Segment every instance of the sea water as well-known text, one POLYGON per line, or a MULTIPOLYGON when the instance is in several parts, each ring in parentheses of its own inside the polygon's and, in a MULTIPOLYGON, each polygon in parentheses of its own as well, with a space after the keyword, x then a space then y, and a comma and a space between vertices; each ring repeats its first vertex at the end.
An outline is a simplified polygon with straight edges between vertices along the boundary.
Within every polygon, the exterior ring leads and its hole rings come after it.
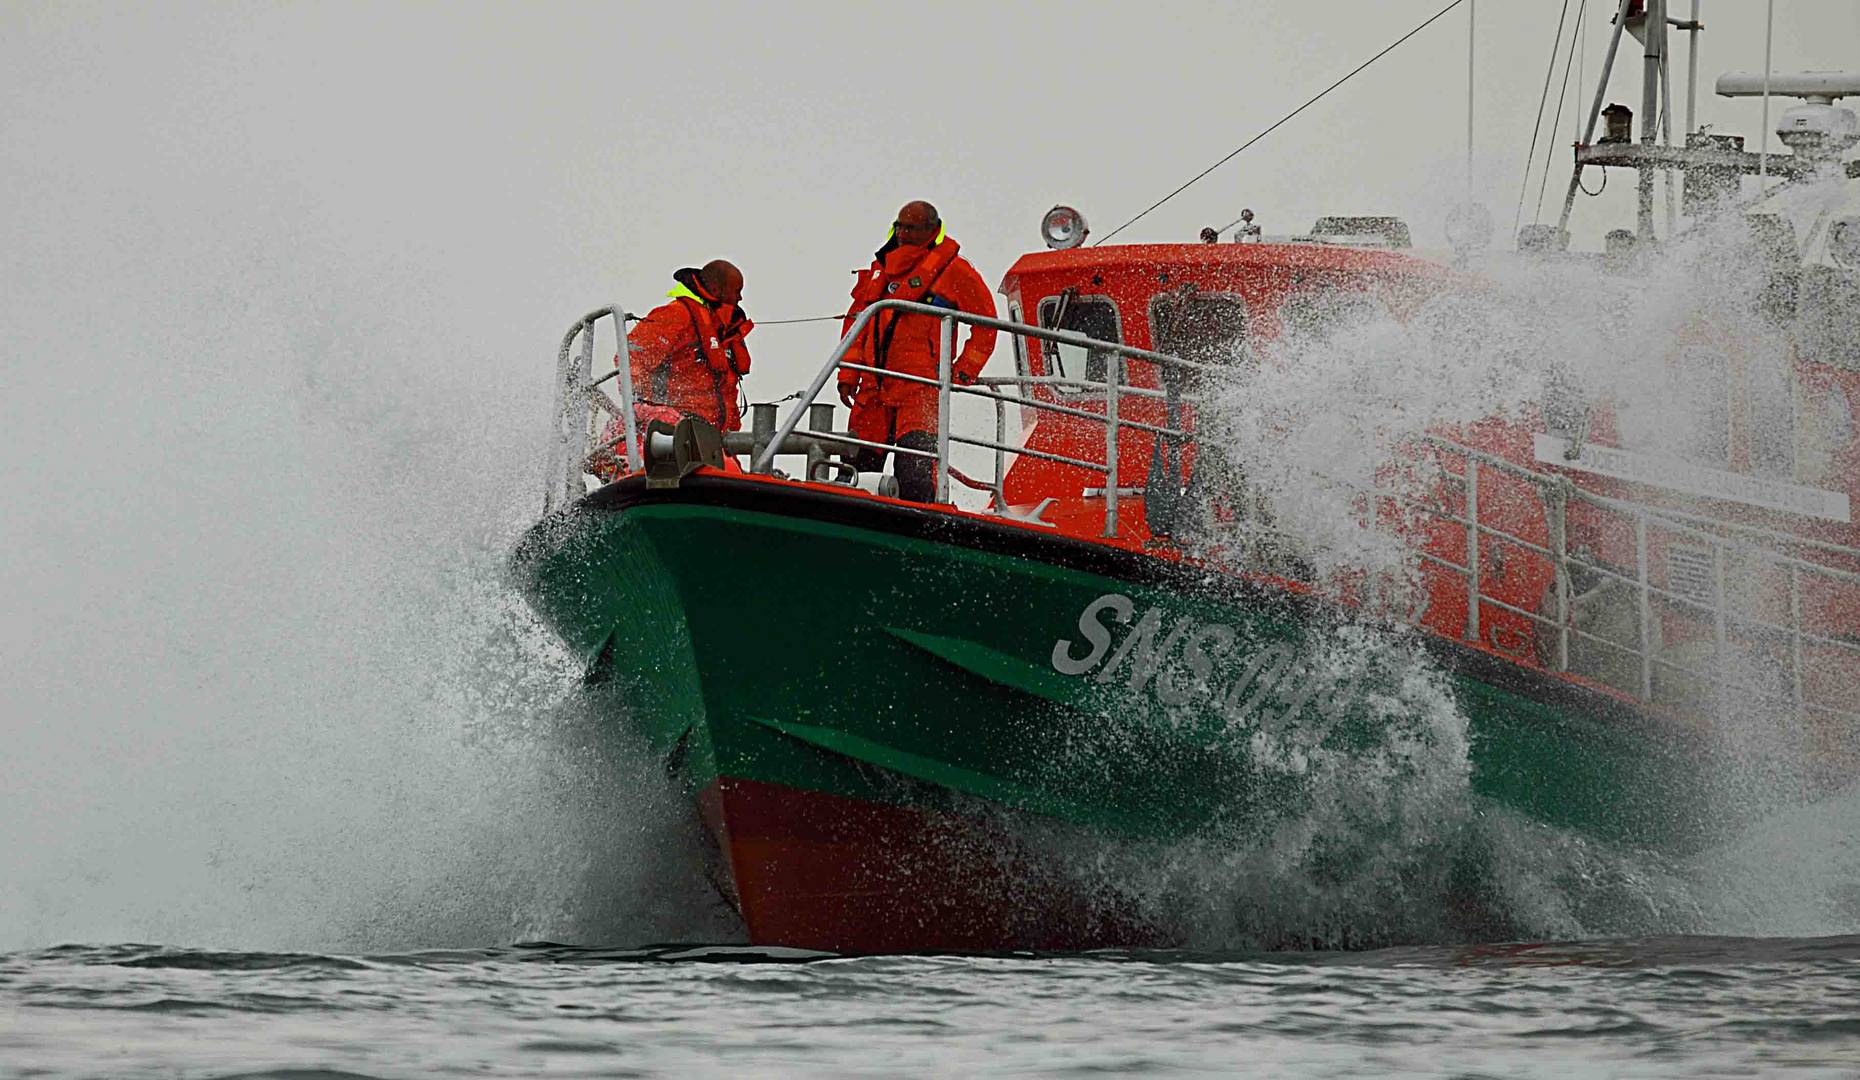
POLYGON ((1192 953, 829 959, 720 948, 600 949, 542 945, 374 955, 196 951, 151 945, 75 946, 0 956, 0 1076, 233 1077, 622 1076, 738 1072, 766 1075, 1116 1075, 1157 1072, 1283 1076, 1618 1077, 1758 1075, 1851 1076, 1860 1065, 1860 939, 1647 938, 1572 943, 1424 946, 1355 953, 1192 953))

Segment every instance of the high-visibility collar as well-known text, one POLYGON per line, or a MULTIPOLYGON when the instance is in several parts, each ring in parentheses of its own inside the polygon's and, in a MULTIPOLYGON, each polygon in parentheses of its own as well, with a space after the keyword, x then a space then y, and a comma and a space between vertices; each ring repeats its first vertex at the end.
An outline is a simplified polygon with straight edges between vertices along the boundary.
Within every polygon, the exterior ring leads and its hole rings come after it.
MULTIPOLYGON (((946 225, 940 220, 937 234, 927 247, 934 247, 946 238, 946 225)), ((881 245, 880 252, 891 246, 896 239, 896 228, 895 224, 888 228, 886 244, 881 245)))
POLYGON ((691 299, 706 307, 712 306, 713 302, 705 299, 682 282, 678 282, 666 295, 673 299, 691 299))

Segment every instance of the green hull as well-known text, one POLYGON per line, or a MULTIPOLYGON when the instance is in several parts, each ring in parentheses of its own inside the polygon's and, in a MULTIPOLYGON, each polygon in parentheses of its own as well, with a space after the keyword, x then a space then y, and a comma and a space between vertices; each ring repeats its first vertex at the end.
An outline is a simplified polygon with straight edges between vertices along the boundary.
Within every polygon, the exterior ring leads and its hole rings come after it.
POLYGON ((516 554, 517 576, 535 609, 588 661, 591 674, 622 684, 632 725, 701 792, 732 778, 860 801, 933 810, 992 805, 1116 834, 1169 840, 1216 829, 1265 828, 1299 806, 1304 759, 1314 754, 1386 754, 1432 736, 1399 714, 1419 660, 1463 715, 1471 792, 1540 822, 1613 843, 1678 849, 1701 839, 1690 779, 1698 771, 1697 748, 1610 696, 1447 641, 1387 642, 1376 661, 1314 666, 1314 658, 1345 656, 1337 612, 1293 592, 1020 526, 756 479, 698 475, 671 491, 646 491, 637 480, 609 486, 534 528, 516 554))

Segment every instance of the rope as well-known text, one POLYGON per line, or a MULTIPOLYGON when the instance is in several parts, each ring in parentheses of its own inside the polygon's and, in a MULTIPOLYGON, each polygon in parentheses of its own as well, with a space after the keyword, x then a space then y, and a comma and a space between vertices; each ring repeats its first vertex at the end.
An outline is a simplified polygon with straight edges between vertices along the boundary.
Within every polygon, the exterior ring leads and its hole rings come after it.
MULTIPOLYGON (((1527 154, 1525 171, 1521 181, 1519 198, 1515 215, 1513 233, 1515 237, 1521 225, 1522 208, 1527 195, 1529 174, 1538 143, 1542 117, 1547 102, 1549 86, 1554 76, 1555 60, 1561 46, 1561 34, 1565 24, 1569 0, 1564 0, 1557 27, 1553 37, 1552 48, 1546 70, 1546 74, 1534 123, 1532 140, 1527 154)), ((1560 121, 1561 100, 1557 116, 1560 121)), ((1552 131, 1557 126, 1553 120, 1552 131)), ((1548 165, 1546 161, 1545 171, 1547 175, 1548 165)))
POLYGON ((951 477, 963 485, 974 490, 991 492, 995 489, 992 484, 976 480, 968 476, 950 464, 948 471, 951 477))
POLYGON ((846 313, 840 314, 813 317, 771 320, 756 320, 756 326, 801 324, 845 319, 846 313))
POLYGON ((1097 246, 1110 239, 1170 200, 1300 114, 1315 103, 1461 4, 1466 0, 1451 0, 1445 7, 1320 92, 1164 197, 1092 244, 1097 246))

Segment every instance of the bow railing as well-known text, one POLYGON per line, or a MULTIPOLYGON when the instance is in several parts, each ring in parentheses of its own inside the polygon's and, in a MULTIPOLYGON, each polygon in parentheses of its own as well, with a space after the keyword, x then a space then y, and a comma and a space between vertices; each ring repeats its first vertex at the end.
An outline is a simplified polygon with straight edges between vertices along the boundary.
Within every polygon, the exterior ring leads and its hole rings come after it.
POLYGON ((1104 474, 1105 536, 1118 536, 1118 508, 1123 471, 1119 459, 1120 434, 1127 431, 1148 432, 1188 446, 1196 441, 1191 428, 1152 424, 1124 416, 1119 407, 1126 398, 1171 399, 1167 391, 1129 385, 1121 378, 1122 359, 1152 362, 1161 370, 1217 375, 1229 370, 1074 332, 1041 327, 909 301, 884 299, 862 310, 776 430, 771 445, 757 448, 751 470, 769 472, 780 444, 795 432, 820 394, 842 369, 933 387, 938 395, 938 426, 934 451, 853 437, 848 431, 834 437, 848 445, 935 460, 935 501, 948 503, 952 476, 951 451, 954 445, 993 451, 993 481, 981 486, 993 494, 988 508, 998 514, 1011 515, 1004 489, 1008 456, 1034 457, 1104 474), (1023 341, 1075 346, 1120 358, 1120 364, 1106 366, 1112 378, 1096 380, 1022 374, 1010 377, 979 377, 967 385, 954 381, 955 334, 958 325, 1002 331, 1023 341), (872 321, 885 311, 933 316, 940 324, 937 377, 933 379, 847 361, 846 354, 872 321), (1102 427, 1102 461, 1007 442, 1006 406, 1010 405, 1037 413, 1072 416, 1102 427), (986 400, 993 404, 995 424, 992 439, 952 432, 953 405, 958 397, 986 400), (1103 413, 1044 399, 1031 391, 1040 385, 1104 398, 1103 413))
MULTIPOLYGON (((935 501, 949 503, 951 478, 990 492, 989 511, 1013 517, 1004 489, 1009 457, 1034 457, 1104 474, 1105 536, 1118 536, 1118 505, 1128 477, 1119 460, 1120 434, 1139 431, 1185 447, 1196 442, 1191 425, 1153 424, 1124 414, 1123 402, 1133 398, 1167 402, 1175 397, 1169 391, 1129 385, 1120 376, 1099 380, 1025 374, 978 378, 971 384, 956 383, 953 372, 956 326, 989 328, 1030 341, 1048 342, 1155 364, 1163 370, 1215 377, 1231 370, 1064 330, 1050 329, 903 300, 882 300, 863 309, 783 419, 773 421, 773 405, 752 405, 750 431, 725 434, 725 450, 750 456, 752 472, 773 473, 779 455, 807 455, 807 479, 846 478, 849 468, 825 459, 863 448, 934 461, 935 501), (935 388, 939 406, 934 450, 863 438, 832 427, 833 403, 817 400, 841 370, 852 370, 935 388), (940 320, 938 376, 929 378, 848 361, 845 356, 873 320, 885 311, 929 315, 940 320), (1030 448, 1008 440, 1007 406, 1038 413, 1070 416, 1098 426, 1103 434, 1101 459, 1030 448), (994 413, 993 437, 952 431, 952 409, 958 397, 989 401, 994 413), (976 482, 951 466, 952 448, 962 445, 993 453, 993 479, 976 482), (1034 393, 1036 386, 1069 391, 1072 405, 1034 393), (1103 396, 1103 411, 1078 407, 1103 396)), ((583 477, 604 459, 619 472, 640 468, 630 372, 622 344, 617 370, 595 378, 592 373, 595 329, 604 321, 612 322, 617 307, 599 308, 576 322, 564 336, 558 358, 558 408, 546 508, 552 510, 585 491, 583 477), (601 439, 609 421, 624 430, 601 439), (618 401, 604 390, 611 383, 618 401)), ((1121 363, 1107 366, 1114 377, 1124 368, 1121 363)))
MULTIPOLYGON (((1412 545, 1419 562, 1464 583, 1464 625, 1430 628, 1488 648, 1498 644, 1488 624, 1509 616, 1534 628, 1537 652, 1519 661, 1604 682, 1646 702, 1669 700, 1689 686, 1785 705, 1799 715, 1860 723, 1860 549, 1597 494, 1570 480, 1448 439, 1428 436, 1419 445, 1443 456, 1436 482, 1457 490, 1455 510, 1435 500, 1382 489, 1365 494, 1399 503, 1414 516, 1450 526, 1463 536, 1450 547, 1418 540, 1412 545), (1506 558, 1538 559, 1548 567, 1549 589, 1529 603, 1496 587, 1506 558), (1495 515, 1486 488, 1505 483, 1536 502, 1521 509, 1514 497, 1495 515), (1593 550, 1594 533, 1612 530, 1624 550, 1607 559, 1593 550), (1613 629, 1597 628, 1597 611, 1607 611, 1613 629), (1531 521, 1542 523, 1542 536, 1518 531, 1531 521), (1678 646, 1670 638, 1689 627, 1696 633, 1678 646)), ((783 455, 805 456, 804 479, 855 483, 859 476, 848 460, 861 448, 932 461, 937 503, 949 503, 952 480, 988 493, 988 513, 1038 520, 1010 506, 1006 482, 1011 458, 1034 458, 1098 473, 1104 484, 1080 497, 1104 500, 1103 536, 1119 536, 1119 502, 1146 492, 1131 480, 1118 448, 1126 431, 1185 448, 1199 439, 1187 412, 1169 408, 1161 425, 1129 414, 1128 401, 1180 402, 1179 392, 1127 384, 1121 363, 1105 365, 1106 379, 1020 374, 956 382, 953 375, 957 326, 990 328, 1031 343, 1066 345, 1197 376, 1231 379, 1235 371, 1079 334, 901 300, 883 300, 862 311, 783 418, 772 403, 751 407, 751 430, 725 434, 725 451, 749 457, 751 471, 770 475, 783 455), (817 400, 843 369, 934 387, 939 407, 934 449, 864 438, 834 426, 835 405, 817 400), (845 359, 854 341, 885 310, 939 319, 938 371, 935 378, 884 370, 845 359), (1009 439, 1008 406, 1095 426, 1102 440, 1037 448, 1009 439), (964 399, 986 401, 994 412, 992 433, 954 430, 954 405, 964 399), (973 479, 951 464, 959 446, 991 454, 992 476, 973 479)), ((638 435, 632 424, 630 365, 623 360, 612 373, 593 377, 594 329, 619 309, 591 311, 569 330, 559 351, 559 404, 548 503, 552 509, 585 492, 584 476, 605 458, 611 475, 640 468, 638 435)))

